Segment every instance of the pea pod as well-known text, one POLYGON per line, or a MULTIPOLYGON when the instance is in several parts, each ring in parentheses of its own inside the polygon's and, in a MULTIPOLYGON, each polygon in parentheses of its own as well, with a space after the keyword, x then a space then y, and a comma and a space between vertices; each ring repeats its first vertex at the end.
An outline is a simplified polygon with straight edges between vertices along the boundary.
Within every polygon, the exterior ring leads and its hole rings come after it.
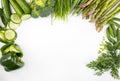
POLYGON ((120 40, 118 41, 114 44, 114 48, 116 49, 120 49, 120 40))
POLYGON ((118 27, 117 32, 117 39, 119 42, 120 38, 120 31, 118 27))
POLYGON ((112 38, 111 38, 109 30, 109 28, 106 29, 106 34, 107 38, 111 43, 115 43, 115 40, 112 38))
POLYGON ((113 38, 114 36, 114 32, 111 26, 111 24, 108 28, 109 33, 113 38))
POLYGON ((111 23, 110 22, 110 26, 112 30, 113 37, 116 37, 117 33, 116 34, 116 29, 115 24, 111 23))

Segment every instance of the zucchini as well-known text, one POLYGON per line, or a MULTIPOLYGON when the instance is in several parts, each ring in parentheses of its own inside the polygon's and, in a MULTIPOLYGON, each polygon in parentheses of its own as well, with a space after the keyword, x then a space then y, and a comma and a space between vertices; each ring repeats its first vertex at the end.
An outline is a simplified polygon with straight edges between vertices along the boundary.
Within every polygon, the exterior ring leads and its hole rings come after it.
POLYGON ((24 13, 20 6, 19 6, 15 0, 9 0, 16 13, 21 17, 24 13))
POLYGON ((17 23, 17 24, 21 23, 22 20, 21 19, 19 15, 15 13, 13 14, 12 14, 10 18, 12 22, 17 23))
POLYGON ((5 39, 9 41, 14 41, 16 39, 17 35, 17 34, 14 30, 10 29, 8 30, 6 30, 4 34, 5 34, 5 39))
POLYGON ((22 15, 21 19, 24 20, 26 20, 30 18, 32 16, 29 14, 26 14, 22 15))
POLYGON ((27 0, 16 0, 16 2, 17 2, 24 12, 26 14, 30 13, 31 11, 30 7, 26 1, 27 0))
POLYGON ((21 25, 16 23, 15 23, 11 21, 8 23, 9 28, 15 30, 21 25))
POLYGON ((4 13, 6 18, 9 20, 10 20, 11 11, 10 7, 9 0, 1 0, 3 10, 3 14, 4 13))

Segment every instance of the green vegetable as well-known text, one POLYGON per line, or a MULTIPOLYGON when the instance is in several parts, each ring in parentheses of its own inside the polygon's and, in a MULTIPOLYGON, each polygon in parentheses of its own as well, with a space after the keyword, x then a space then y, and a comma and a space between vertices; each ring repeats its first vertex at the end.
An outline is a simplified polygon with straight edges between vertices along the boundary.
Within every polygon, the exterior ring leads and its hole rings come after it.
POLYGON ((24 13, 23 11, 16 1, 17 0, 9 0, 16 13, 21 17, 24 13))
POLYGON ((17 24, 21 23, 22 20, 21 19, 18 14, 14 13, 15 14, 12 14, 10 18, 12 22, 17 23, 17 24))
MULTIPOLYGON (((86 5, 88 6, 84 8, 82 13, 82 17, 88 19, 90 19, 91 22, 95 22, 96 29, 99 33, 103 28, 105 24, 106 25, 109 21, 110 20, 116 15, 119 13, 120 13, 120 5, 119 0, 113 0, 115 1, 109 0, 94 0, 92 1, 93 0, 88 0, 88 3, 90 1, 92 2, 88 5, 86 5)), ((87 4, 86 2, 85 4, 87 4)))
POLYGON ((113 43, 115 43, 115 41, 112 37, 113 31, 111 30, 110 32, 110 28, 112 27, 108 27, 106 30, 106 35, 109 41, 113 43))
POLYGON ((117 51, 120 51, 120 42, 119 38, 120 40, 120 34, 119 25, 116 21, 115 23, 116 19, 117 18, 114 18, 112 19, 108 22, 109 27, 108 25, 108 28, 106 30, 106 35, 107 39, 106 37, 107 40, 104 39, 101 45, 102 45, 102 46, 99 51, 99 55, 100 54, 98 58, 94 61, 93 61, 88 64, 87 63, 87 67, 93 69, 96 73, 96 75, 100 75, 99 76, 103 74, 105 72, 110 71, 111 76, 116 79, 120 79, 119 73, 120 63, 120 52, 117 51))
POLYGON ((56 18, 65 20, 68 16, 71 11, 71 0, 56 0, 54 8, 54 17, 56 18))
POLYGON ((21 25, 16 23, 15 23, 11 21, 8 23, 9 28, 15 30, 21 25))
POLYGON ((5 39, 4 32, 2 31, 0 31, 0 42, 6 43, 5 42, 6 40, 5 39))
POLYGON ((25 14, 29 14, 31 11, 30 7, 26 1, 24 0, 16 0, 16 1, 22 9, 23 10, 25 14))
POLYGON ((10 7, 9 0, 1 0, 3 11, 4 14, 8 21, 9 20, 10 20, 11 11, 10 7))
POLYGON ((44 0, 46 1, 38 0, 40 1, 36 0, 32 0, 34 1, 31 1, 30 5, 32 10, 31 12, 31 16, 34 18, 36 18, 40 16, 43 17, 49 16, 53 11, 53 7, 55 2, 55 0, 44 0))
POLYGON ((4 67, 6 71, 10 71, 18 69, 24 66, 24 64, 21 60, 21 58, 16 55, 16 52, 8 52, 8 54, 7 52, 5 56, 4 54, 0 60, 0 63, 3 67, 4 65, 4 67))
POLYGON ((4 10, 0 8, 0 17, 2 21, 2 23, 5 25, 3 26, 7 26, 7 24, 9 21, 6 17, 3 11, 4 10))
POLYGON ((117 32, 117 39, 119 42, 120 38, 120 29, 118 27, 117 32))
POLYGON ((30 14, 25 14, 24 15, 23 14, 21 18, 22 20, 26 20, 32 17, 31 16, 30 14))
POLYGON ((16 39, 17 35, 17 34, 14 30, 10 29, 8 30, 6 30, 4 34, 5 34, 5 39, 9 41, 14 41, 16 39))
POLYGON ((6 55, 6 53, 11 52, 16 52, 16 55, 19 57, 23 57, 23 54, 19 45, 11 43, 8 43, 3 46, 1 48, 2 55, 6 55))

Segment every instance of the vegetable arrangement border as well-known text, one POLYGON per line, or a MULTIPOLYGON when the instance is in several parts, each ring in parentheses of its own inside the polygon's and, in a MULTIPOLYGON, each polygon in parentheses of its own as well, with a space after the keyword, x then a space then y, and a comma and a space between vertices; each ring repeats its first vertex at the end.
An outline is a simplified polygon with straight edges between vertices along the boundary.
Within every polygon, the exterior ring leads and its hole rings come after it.
POLYGON ((21 22, 30 18, 31 17, 35 18, 42 17, 46 17, 50 15, 55 19, 59 19, 66 20, 69 14, 76 15, 80 15, 82 14, 83 19, 88 19, 91 21, 89 22, 94 22, 96 27, 96 31, 100 32, 103 28, 105 25, 109 27, 106 28, 106 38, 105 36, 100 46, 101 46, 98 52, 98 54, 100 54, 96 60, 91 62, 88 65, 87 63, 87 67, 92 69, 95 70, 96 74, 95 72, 96 75, 101 75, 105 72, 110 71, 111 76, 116 79, 120 79, 119 73, 120 63, 120 26, 119 21, 120 23, 120 18, 115 17, 116 15, 120 13, 120 1, 118 0, 30 0, 30 2, 28 2, 25 0, 1 0, 2 9, 1 7, 0 9, 0 13, 1 23, 4 25, 0 25, 0 42, 4 44, 1 48, 0 50, 2 54, 2 56, 0 59, 0 63, 4 68, 7 71, 12 71, 20 68, 24 66, 24 62, 22 61, 23 53, 19 45, 15 43, 15 39, 17 38, 17 34, 15 30, 19 27, 21 22))

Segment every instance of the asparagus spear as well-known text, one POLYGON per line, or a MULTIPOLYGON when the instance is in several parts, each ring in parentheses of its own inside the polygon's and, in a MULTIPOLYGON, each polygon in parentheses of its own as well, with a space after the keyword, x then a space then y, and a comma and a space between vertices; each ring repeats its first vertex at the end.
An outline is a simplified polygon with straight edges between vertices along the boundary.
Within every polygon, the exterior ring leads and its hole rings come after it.
POLYGON ((107 15, 103 18, 97 21, 96 22, 96 29, 99 33, 100 32, 105 24, 107 24, 107 22, 113 18, 113 17, 119 13, 120 13, 120 2, 119 4, 116 8, 115 6, 115 9, 114 9, 107 15))
POLYGON ((104 17, 113 7, 114 9, 114 5, 115 7, 119 1, 120 0, 112 0, 105 11, 102 13, 101 17, 104 17))
POLYGON ((95 15, 95 22, 100 16, 101 18, 102 13, 109 7, 107 7, 108 5, 111 1, 112 0, 107 0, 102 6, 102 7, 99 12, 95 15))

